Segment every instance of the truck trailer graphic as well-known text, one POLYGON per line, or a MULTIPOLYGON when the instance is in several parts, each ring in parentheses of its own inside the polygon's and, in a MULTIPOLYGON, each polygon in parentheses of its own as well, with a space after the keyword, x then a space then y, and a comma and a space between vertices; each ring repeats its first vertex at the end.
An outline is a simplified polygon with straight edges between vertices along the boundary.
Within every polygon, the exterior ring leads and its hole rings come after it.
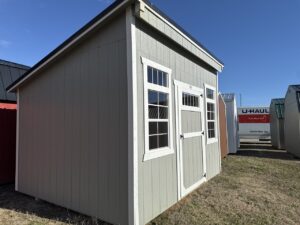
POLYGON ((240 139, 270 139, 270 116, 269 107, 242 107, 238 109, 239 131, 239 135, 240 139))

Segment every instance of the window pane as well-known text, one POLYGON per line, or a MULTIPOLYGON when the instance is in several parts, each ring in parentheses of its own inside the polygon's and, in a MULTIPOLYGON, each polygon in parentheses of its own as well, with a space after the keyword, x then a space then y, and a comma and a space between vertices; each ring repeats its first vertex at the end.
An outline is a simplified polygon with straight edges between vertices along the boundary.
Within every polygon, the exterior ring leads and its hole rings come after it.
POLYGON ((149 135, 157 134, 158 132, 158 128, 157 130, 158 123, 156 122, 149 122, 149 135))
POLYGON ((163 72, 162 71, 158 71, 158 84, 162 86, 163 86, 163 72))
POLYGON ((168 104, 168 94, 164 93, 161 93, 160 91, 159 96, 159 105, 162 105, 167 106, 168 104))
POLYGON ((199 97, 195 97, 195 107, 199 107, 199 97))
POLYGON ((149 67, 148 65, 148 82, 151 83, 153 82, 152 73, 152 67, 149 67))
POLYGON ((167 147, 168 145, 168 135, 167 134, 165 135, 160 135, 159 138, 159 147, 167 147))
POLYGON ((208 122, 208 128, 209 130, 214 129, 215 129, 215 122, 208 122))
POLYGON ((167 78, 168 74, 163 72, 162 79, 163 77, 163 80, 162 85, 166 87, 168 87, 168 82, 167 78))
POLYGON ((211 120, 211 112, 208 111, 207 114, 207 119, 210 120, 211 120))
POLYGON ((157 69, 154 69, 153 67, 153 84, 158 84, 158 73, 157 69))
POLYGON ((150 136, 149 139, 149 147, 150 151, 152 149, 157 149, 158 147, 158 136, 150 136))
POLYGON ((168 133, 168 122, 159 122, 158 125, 158 132, 159 134, 163 134, 168 133))
POLYGON ((215 138, 215 131, 213 130, 209 130, 208 133, 208 137, 211 138, 215 138))
POLYGON ((214 99, 214 90, 212 90, 208 88, 206 90, 206 97, 210 99, 214 99))
POLYGON ((168 108, 166 107, 159 107, 159 118, 162 119, 167 119, 168 117, 168 108))
POLYGON ((158 107, 157 106, 153 106, 149 105, 148 110, 149 108, 149 118, 152 119, 158 119, 158 107))
POLYGON ((214 104, 212 103, 207 103, 207 111, 212 112, 214 112, 214 104))
POLYGON ((157 91, 153 91, 149 90, 148 93, 148 102, 149 104, 153 104, 157 105, 158 103, 158 93, 157 91))

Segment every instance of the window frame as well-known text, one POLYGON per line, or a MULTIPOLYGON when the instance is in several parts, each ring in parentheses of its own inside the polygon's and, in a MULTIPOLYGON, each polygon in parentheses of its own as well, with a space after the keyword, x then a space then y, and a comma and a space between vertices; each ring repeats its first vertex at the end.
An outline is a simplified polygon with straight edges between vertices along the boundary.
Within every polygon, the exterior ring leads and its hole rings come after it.
POLYGON ((218 141, 218 109, 217 100, 216 87, 211 86, 207 84, 204 84, 205 105, 205 117, 206 135, 206 140, 207 144, 211 144, 219 142, 218 141), (207 108, 208 103, 214 104, 215 112, 215 116, 214 120, 209 120, 208 119, 207 113, 208 111, 208 106, 207 108), (208 131, 208 122, 211 122, 214 121, 215 125, 215 137, 213 138, 209 138, 208 131), (207 89, 213 90, 214 92, 214 99, 207 98, 207 89))
POLYGON ((172 71, 171 69, 143 57, 141 57, 142 61, 143 68, 144 88, 143 86, 144 92, 144 149, 145 147, 143 161, 145 161, 169 155, 174 153, 173 142, 173 132, 172 115, 173 111, 172 104, 172 94, 171 81, 172 71), (149 115, 148 104, 149 106, 148 97, 148 90, 151 90, 159 92, 168 93, 168 120, 168 135, 168 147, 163 147, 151 150, 149 148, 149 122, 151 122, 151 119, 149 119, 149 115), (167 80, 168 82, 168 87, 166 87, 150 83, 148 83, 148 66, 164 72, 168 74, 167 80))

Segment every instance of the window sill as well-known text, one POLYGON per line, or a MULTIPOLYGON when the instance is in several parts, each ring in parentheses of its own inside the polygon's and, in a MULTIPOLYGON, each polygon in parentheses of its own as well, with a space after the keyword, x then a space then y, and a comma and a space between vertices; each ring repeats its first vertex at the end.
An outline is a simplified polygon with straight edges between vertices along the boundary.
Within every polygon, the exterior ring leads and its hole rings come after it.
POLYGON ((144 161, 146 161, 151 160, 157 158, 158 158, 169 155, 174 153, 174 150, 169 148, 160 148, 162 149, 150 150, 144 154, 143 162, 144 161))
POLYGON ((210 138, 212 139, 207 139, 207 144, 211 144, 219 142, 218 141, 218 139, 216 138, 210 138))

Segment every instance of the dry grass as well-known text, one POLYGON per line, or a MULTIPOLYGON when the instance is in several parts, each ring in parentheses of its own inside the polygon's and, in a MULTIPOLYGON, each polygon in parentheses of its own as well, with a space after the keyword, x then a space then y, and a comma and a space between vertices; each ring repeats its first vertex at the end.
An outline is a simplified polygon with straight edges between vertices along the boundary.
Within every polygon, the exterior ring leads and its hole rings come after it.
POLYGON ((231 155, 222 161, 223 173, 205 184, 197 190, 154 220, 149 224, 156 225, 164 224, 185 225, 201 224, 206 225, 218 224, 231 225, 296 225, 300 225, 300 161, 295 159, 290 155, 283 151, 272 150, 269 145, 262 145, 254 149, 252 144, 243 145, 244 151, 240 151, 238 155, 231 155))
POLYGON ((37 201, 30 197, 13 191, 14 188, 13 185, 5 185, 0 187, 0 224, 3 225, 65 225, 69 224, 88 225, 108 225, 108 224, 79 214, 61 207, 56 206, 39 200, 37 201))
MULTIPOLYGON (((293 225, 300 224, 300 161, 287 154, 283 151, 275 151, 265 144, 254 149, 252 145, 247 144, 243 146, 245 149, 235 156, 230 156, 223 160, 223 172, 218 176, 203 185, 197 190, 154 220, 150 224, 192 225, 196 224, 211 225, 223 224, 226 225, 280 225, 293 225)), ((106 224, 42 201, 36 201, 31 197, 14 192, 12 184, 7 186, 0 186, 0 225, 38 225, 49 224, 53 225, 78 224, 84 225, 97 224, 106 224)))

